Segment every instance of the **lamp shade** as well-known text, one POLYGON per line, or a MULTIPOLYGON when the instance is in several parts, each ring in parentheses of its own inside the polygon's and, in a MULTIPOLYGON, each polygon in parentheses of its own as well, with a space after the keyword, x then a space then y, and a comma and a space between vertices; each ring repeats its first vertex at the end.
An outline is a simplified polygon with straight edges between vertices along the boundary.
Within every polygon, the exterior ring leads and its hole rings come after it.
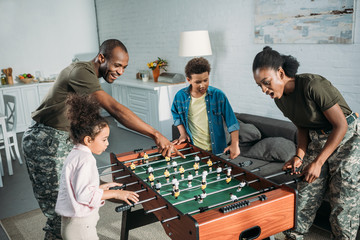
POLYGON ((202 56, 212 55, 212 53, 209 36, 208 31, 204 30, 202 31, 191 31, 181 32, 180 37, 179 52, 179 56, 187 57, 202 56))

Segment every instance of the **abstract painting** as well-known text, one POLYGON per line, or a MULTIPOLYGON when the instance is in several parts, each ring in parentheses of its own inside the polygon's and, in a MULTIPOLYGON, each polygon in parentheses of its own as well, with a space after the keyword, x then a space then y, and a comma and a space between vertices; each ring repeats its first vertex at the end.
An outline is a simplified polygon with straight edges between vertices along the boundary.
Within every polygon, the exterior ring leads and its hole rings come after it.
POLYGON ((267 44, 280 43, 295 43, 330 44, 349 44, 353 43, 354 27, 354 0, 255 0, 255 43, 263 43, 267 44))

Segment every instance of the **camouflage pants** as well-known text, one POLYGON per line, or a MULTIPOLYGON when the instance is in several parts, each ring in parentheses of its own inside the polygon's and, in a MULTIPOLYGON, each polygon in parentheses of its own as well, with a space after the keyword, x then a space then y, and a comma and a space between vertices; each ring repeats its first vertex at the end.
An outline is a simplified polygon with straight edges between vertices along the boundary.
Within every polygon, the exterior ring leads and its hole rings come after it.
POLYGON ((22 143, 25 160, 35 196, 43 213, 47 218, 46 226, 42 229, 45 231, 45 239, 61 239, 61 217, 55 213, 55 208, 58 192, 59 184, 63 163, 73 146, 73 145, 70 141, 68 132, 60 131, 42 124, 35 123, 27 129, 23 136, 22 143))
MULTIPOLYGON (((348 128, 345 136, 339 146, 323 165, 320 177, 310 184, 306 182, 298 182, 298 193, 297 228, 292 231, 288 231, 284 234, 293 239, 303 239, 303 235, 308 232, 314 220, 316 213, 324 198, 326 192, 331 206, 330 221, 332 232, 332 239, 343 240, 352 240, 356 238, 357 231, 359 227, 359 200, 360 196, 359 192, 360 184, 360 124, 356 119, 348 128)), ((304 166, 308 165, 316 158, 323 148, 328 138, 329 134, 319 134, 315 131, 309 131, 311 141, 308 146, 307 152, 304 158, 304 166)))

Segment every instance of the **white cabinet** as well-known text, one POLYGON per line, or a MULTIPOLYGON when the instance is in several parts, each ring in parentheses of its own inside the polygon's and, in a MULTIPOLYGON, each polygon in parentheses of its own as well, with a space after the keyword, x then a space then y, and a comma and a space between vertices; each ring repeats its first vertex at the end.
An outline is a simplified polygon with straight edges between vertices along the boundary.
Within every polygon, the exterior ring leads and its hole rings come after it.
POLYGON ((39 97, 40 103, 42 102, 45 97, 46 97, 48 92, 53 85, 54 83, 50 82, 52 83, 42 83, 38 85, 39 97))
POLYGON ((1 105, 0 111, 4 113, 4 108, 3 95, 11 95, 16 97, 16 109, 17 121, 16 132, 24 132, 31 123, 31 114, 39 105, 43 97, 47 93, 48 89, 52 86, 53 83, 42 83, 40 84, 22 84, 8 85, 0 88, 0 107, 1 105))
MULTIPOLYGON (((173 121, 171 113, 171 106, 175 95, 177 91, 185 87, 187 83, 174 84, 147 82, 142 82, 141 80, 131 79, 120 79, 112 84, 112 95, 117 101, 130 109, 139 117, 144 121, 159 131, 170 140, 172 136, 172 127, 173 121)), ((119 123, 118 123, 119 127, 126 128, 119 123)))

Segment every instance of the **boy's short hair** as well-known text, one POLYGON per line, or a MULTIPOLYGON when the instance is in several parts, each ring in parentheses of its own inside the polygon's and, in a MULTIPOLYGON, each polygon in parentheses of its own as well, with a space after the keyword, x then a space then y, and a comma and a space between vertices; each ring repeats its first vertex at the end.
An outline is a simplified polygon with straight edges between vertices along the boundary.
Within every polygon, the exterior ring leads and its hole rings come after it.
POLYGON ((210 73, 211 68, 209 63, 206 59, 202 57, 197 57, 199 58, 194 58, 189 61, 185 67, 185 73, 187 78, 191 79, 191 75, 194 74, 200 74, 206 72, 210 73))

